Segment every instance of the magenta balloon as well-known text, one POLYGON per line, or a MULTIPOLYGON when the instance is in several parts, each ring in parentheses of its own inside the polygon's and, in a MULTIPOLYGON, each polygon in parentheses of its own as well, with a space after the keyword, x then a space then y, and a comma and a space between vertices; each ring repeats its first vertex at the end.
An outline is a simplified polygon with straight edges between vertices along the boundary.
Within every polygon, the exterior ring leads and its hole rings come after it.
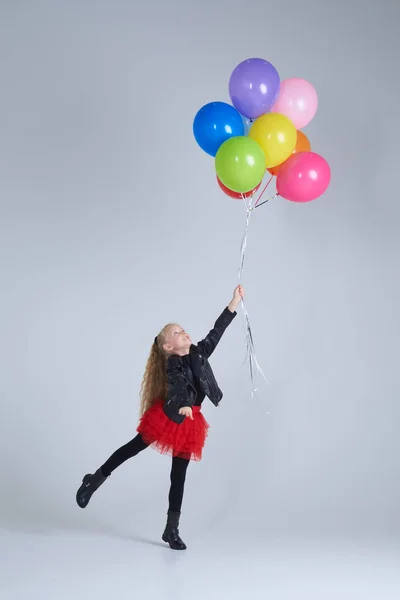
POLYGON ((280 83, 280 78, 278 73, 274 66, 266 60, 258 58, 252 58, 244 61, 235 68, 230 78, 229 85, 229 92, 233 104, 240 114, 248 118, 254 119, 268 112, 279 95, 280 83))
POLYGON ((330 167, 326 160, 318 154, 311 152, 300 152, 291 156, 286 162, 281 165, 277 176, 276 187, 279 195, 288 200, 296 202, 308 202, 317 198, 325 192, 329 185, 331 177, 330 167))

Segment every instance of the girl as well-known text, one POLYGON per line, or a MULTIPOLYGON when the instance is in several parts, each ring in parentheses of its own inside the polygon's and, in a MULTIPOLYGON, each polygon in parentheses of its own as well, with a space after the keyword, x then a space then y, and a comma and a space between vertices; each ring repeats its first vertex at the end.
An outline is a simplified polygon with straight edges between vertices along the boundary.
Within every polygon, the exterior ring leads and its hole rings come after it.
POLYGON ((209 426, 201 413, 201 405, 206 395, 217 407, 223 395, 219 388, 208 360, 228 326, 236 315, 236 310, 245 292, 240 284, 235 290, 231 302, 224 310, 205 339, 194 346, 189 335, 178 325, 170 324, 164 327, 154 341, 146 367, 141 390, 141 418, 137 429, 138 435, 111 455, 109 459, 93 474, 86 474, 76 496, 76 501, 81 508, 86 508, 93 493, 98 489, 117 467, 149 446, 153 446, 158 452, 172 454, 171 484, 169 494, 169 505, 167 523, 162 538, 174 550, 185 550, 186 546, 179 535, 179 523, 186 472, 190 460, 200 461, 209 426))

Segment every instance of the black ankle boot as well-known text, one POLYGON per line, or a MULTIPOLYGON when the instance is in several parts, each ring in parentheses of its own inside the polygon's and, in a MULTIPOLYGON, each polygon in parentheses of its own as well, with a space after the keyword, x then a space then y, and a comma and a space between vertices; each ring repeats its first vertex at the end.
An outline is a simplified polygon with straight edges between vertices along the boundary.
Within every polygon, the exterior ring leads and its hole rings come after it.
POLYGON ((168 511, 168 517, 166 527, 162 537, 163 541, 169 544, 170 548, 176 550, 186 550, 186 545, 182 540, 179 535, 179 526, 180 512, 168 511))
POLYGON ((82 484, 78 490, 76 496, 76 501, 79 507, 84 508, 87 506, 93 493, 102 485, 107 478, 103 474, 103 473, 100 467, 94 474, 88 474, 84 476, 82 484))

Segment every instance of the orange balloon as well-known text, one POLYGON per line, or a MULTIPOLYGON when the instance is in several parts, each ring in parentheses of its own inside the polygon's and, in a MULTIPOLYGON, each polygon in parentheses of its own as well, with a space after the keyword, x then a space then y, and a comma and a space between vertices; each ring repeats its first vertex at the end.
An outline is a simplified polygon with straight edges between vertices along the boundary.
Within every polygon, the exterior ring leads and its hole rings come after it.
MULTIPOLYGON (((303 132, 298 130, 297 133, 297 140, 295 148, 291 154, 295 154, 301 152, 307 152, 311 151, 311 145, 307 137, 303 132)), ((277 176, 280 168, 286 161, 274 167, 267 169, 270 174, 274 176, 277 176)))

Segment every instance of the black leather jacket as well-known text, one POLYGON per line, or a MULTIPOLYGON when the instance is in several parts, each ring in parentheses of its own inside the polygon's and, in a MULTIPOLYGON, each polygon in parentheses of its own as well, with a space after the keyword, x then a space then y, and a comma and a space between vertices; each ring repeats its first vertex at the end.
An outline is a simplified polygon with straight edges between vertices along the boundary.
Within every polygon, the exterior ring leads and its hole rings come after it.
POLYGON ((165 414, 172 420, 180 425, 186 417, 179 414, 179 409, 186 406, 191 407, 195 403, 197 395, 193 375, 197 376, 204 393, 217 407, 223 395, 219 388, 208 359, 215 349, 226 329, 235 317, 237 313, 225 308, 215 323, 213 328, 203 340, 190 347, 192 370, 186 363, 184 364, 181 357, 174 355, 169 357, 167 361, 168 390, 166 399, 163 406, 165 414))

